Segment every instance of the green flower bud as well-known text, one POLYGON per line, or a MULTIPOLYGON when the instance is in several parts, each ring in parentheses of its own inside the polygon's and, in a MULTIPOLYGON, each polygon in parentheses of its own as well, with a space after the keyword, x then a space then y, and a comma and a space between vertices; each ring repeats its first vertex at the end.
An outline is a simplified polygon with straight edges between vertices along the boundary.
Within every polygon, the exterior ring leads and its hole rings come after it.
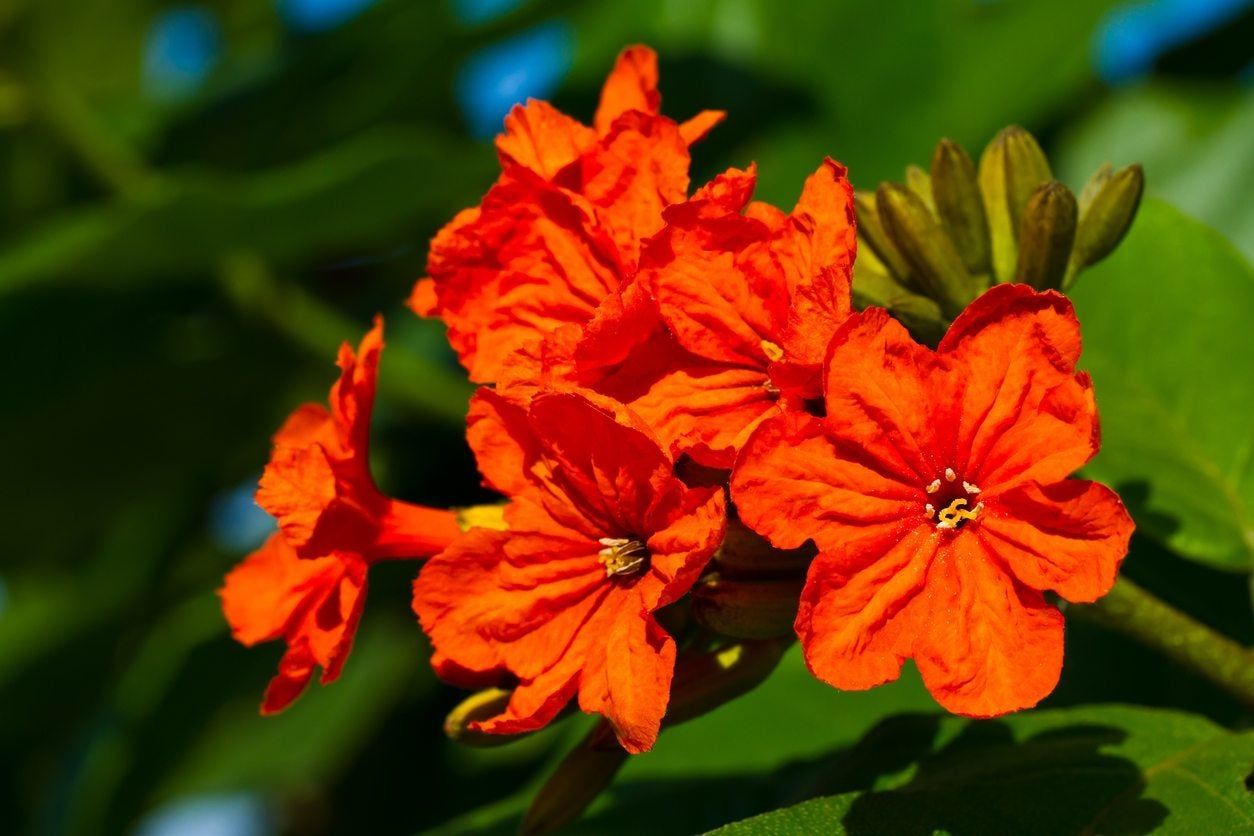
POLYGON ((1019 247, 1016 280, 1038 289, 1056 289, 1061 286, 1070 261, 1077 223, 1077 204, 1073 193, 1058 181, 1050 181, 1037 188, 1028 201, 1023 217, 1019 235, 1019 247))
POLYGON ((1014 279, 1017 262, 1017 235, 1028 200, 1038 186, 1051 179, 1050 167, 1044 153, 1032 135, 1018 126, 1011 126, 1000 132, 989 145, 981 157, 978 175, 990 231, 993 270, 997 281, 1006 282, 1014 279))
POLYGON ((872 193, 859 192, 854 195, 858 234, 869 247, 860 250, 858 260, 863 260, 867 248, 873 253, 887 270, 892 278, 906 286, 912 286, 909 266, 888 237, 881 224, 876 203, 876 196, 872 193))
POLYGON ((942 139, 935 149, 931 165, 931 178, 937 214, 942 227, 949 236, 967 268, 973 275, 990 274, 989 230, 974 163, 963 148, 950 140, 942 139))
POLYGON ((924 204, 933 215, 937 215, 937 207, 935 203, 933 185, 930 175, 917 165, 909 164, 906 169, 906 184, 924 204))
POLYGON ((937 302, 946 316, 954 317, 982 291, 979 280, 969 274, 955 248, 921 200, 911 190, 896 184, 884 183, 877 192, 876 202, 882 226, 896 248, 908 265, 920 288, 937 302))
POLYGON ((1084 191, 1090 198, 1081 205, 1072 261, 1072 271, 1068 287, 1078 271, 1103 259, 1115 248, 1130 227, 1144 190, 1144 175, 1141 166, 1134 164, 1102 177, 1101 169, 1093 179, 1102 178, 1095 185, 1092 179, 1084 191))

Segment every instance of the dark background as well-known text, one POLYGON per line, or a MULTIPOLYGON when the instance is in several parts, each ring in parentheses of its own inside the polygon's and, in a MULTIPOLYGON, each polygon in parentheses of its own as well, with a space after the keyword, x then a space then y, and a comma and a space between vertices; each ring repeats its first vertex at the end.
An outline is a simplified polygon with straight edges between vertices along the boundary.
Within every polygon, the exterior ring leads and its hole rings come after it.
MULTIPOLYGON (((225 572, 264 537, 270 523, 250 502, 271 433, 298 402, 325 397, 339 341, 359 339, 376 310, 386 314, 388 339, 375 432, 375 476, 390 493, 437 506, 472 503, 483 496, 460 432, 467 386, 435 323, 420 321, 402 307, 436 228, 483 193, 497 170, 490 139, 510 103, 535 95, 589 121, 601 81, 621 46, 642 40, 660 50, 665 112, 682 119, 704 108, 726 108, 729 120, 695 150, 694 183, 730 165, 760 164, 760 197, 787 205, 825 153, 846 162, 860 188, 900 176, 907 162, 926 164, 936 139, 950 135, 975 154, 1002 125, 1019 122, 1040 136, 1060 176, 1076 189, 1100 162, 1145 162, 1150 188, 1254 254, 1254 12, 1249 3, 938 0, 911 2, 572 0, 248 0, 179 4, 141 0, 0 0, 0 507, 0 831, 17 833, 304 834, 413 832, 464 816, 454 831, 505 818, 579 728, 578 720, 503 750, 466 751, 443 740, 439 721, 459 695, 434 680, 407 599, 414 566, 387 565, 372 574, 368 612, 343 679, 276 718, 257 717, 257 702, 282 648, 243 649, 230 640, 213 594, 225 572)), ((913 675, 872 694, 838 694, 810 680, 794 654, 762 691, 663 738, 657 752, 629 765, 611 799, 620 828, 662 809, 681 833, 780 804, 773 780, 793 763, 853 744, 882 716, 933 707, 913 675)), ((1226 697, 1151 653, 1092 626, 1073 626, 1063 684, 1047 705, 1102 701, 1177 706, 1230 724, 1242 716, 1226 697)), ((1254 640, 1246 579, 1182 561, 1138 539, 1129 574, 1240 641, 1254 640)))

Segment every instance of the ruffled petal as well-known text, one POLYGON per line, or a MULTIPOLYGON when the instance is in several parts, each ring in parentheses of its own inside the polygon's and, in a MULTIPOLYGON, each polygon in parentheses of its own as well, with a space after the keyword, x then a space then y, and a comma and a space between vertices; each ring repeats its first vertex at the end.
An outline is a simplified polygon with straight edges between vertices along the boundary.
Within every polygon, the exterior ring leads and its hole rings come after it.
POLYGON ((878 471, 856 448, 839 446, 825 431, 822 421, 802 413, 775 416, 758 427, 738 458, 731 482, 732 496, 743 522, 780 548, 792 549, 812 539, 822 551, 836 550, 850 537, 862 537, 872 530, 889 536, 921 522, 926 496, 920 488, 899 482, 894 475, 878 471))
POLYGON ((547 335, 567 324, 584 325, 603 298, 619 288, 624 270, 615 244, 597 219, 597 210, 581 197, 522 170, 504 178, 487 194, 479 211, 468 219, 459 216, 454 228, 442 231, 433 241, 428 263, 429 274, 435 280, 440 313, 449 329, 449 339, 474 381, 495 382, 511 355, 534 347, 547 335))
POLYGON ((319 595, 337 575, 336 559, 329 557, 305 560, 299 559, 281 534, 274 534, 260 547, 248 556, 227 575, 223 586, 218 592, 226 619, 236 640, 248 646, 280 638, 299 621, 310 604, 311 596, 319 595))
POLYGON ((653 50, 643 45, 634 45, 623 49, 603 86, 599 103, 594 119, 594 126, 599 134, 604 135, 609 132, 611 126, 622 114, 634 111, 654 115, 659 114, 661 99, 657 89, 658 85, 657 57, 653 50))
POLYGON ((809 669, 820 679, 841 689, 861 690, 870 688, 898 678, 903 661, 911 656, 914 637, 919 629, 925 604, 920 600, 931 561, 936 554, 938 540, 928 526, 919 526, 904 534, 886 529, 873 529, 851 538, 832 551, 820 552, 810 567, 795 625, 809 669))
POLYGON ((1034 706, 1054 689, 1060 676, 1063 656, 1063 618, 1056 608, 1046 603, 1041 593, 1027 588, 1007 574, 977 538, 962 532, 931 562, 926 587, 927 613, 919 618, 921 627, 914 642, 916 664, 930 693, 948 711, 970 717, 991 717, 1034 706))
POLYGON ((1033 481, 1051 483, 1064 479, 1091 459, 1100 446, 1100 432, 1094 395, 1088 375, 1058 370, 1048 346, 1028 333, 987 331, 987 337, 967 340, 960 351, 943 356, 953 362, 948 383, 951 395, 939 408, 946 414, 940 423, 949 429, 947 444, 952 452, 945 458, 969 480, 991 494, 1033 481))
POLYGON ((1127 551, 1134 524, 1116 493, 1103 485, 1085 480, 1068 480, 1052 485, 1026 484, 987 503, 987 509, 975 530, 989 552, 995 553, 1022 584, 1037 590, 1053 590, 1070 602, 1093 602, 1110 590, 1127 551))
POLYGON ((600 714, 609 720, 621 745, 630 753, 636 754, 650 750, 656 740, 668 703, 677 649, 673 640, 648 613, 623 607, 608 629, 599 663, 586 668, 579 687, 580 705, 583 710, 600 714))
POLYGON ((690 153, 675 123, 668 119, 631 112, 618 118, 611 129, 598 145, 580 158, 581 180, 580 191, 597 210, 599 220, 617 247, 620 256, 629 271, 637 264, 642 242, 661 228, 664 209, 671 204, 684 200, 689 184, 690 153))
POLYGON ((706 466, 729 469, 737 452, 760 422, 778 411, 777 397, 769 388, 770 379, 761 371, 722 366, 699 361, 695 358, 663 373, 649 383, 647 390, 630 399, 630 406, 675 453, 685 452, 706 466))
POLYGON ((1039 292, 1024 284, 1001 284, 993 287, 969 305, 954 321, 938 346, 939 353, 962 353, 965 343, 986 339, 1002 345, 1018 340, 1020 336, 1029 334, 1049 347, 1049 355, 1061 371, 1073 372, 1081 352, 1080 326, 1071 303, 1063 294, 1053 291, 1039 292))
POLYGON ((528 100, 525 106, 516 105, 506 117, 504 123, 504 132, 496 137, 496 147, 504 165, 514 164, 528 169, 548 180, 554 179, 560 171, 596 142, 596 132, 543 101, 528 100))
POLYGON ((854 448, 862 450, 869 464, 907 484, 926 485, 944 465, 935 456, 936 420, 932 408, 935 381, 944 371, 944 366, 934 353, 916 343, 899 323, 881 309, 870 309, 851 317, 832 339, 825 365, 826 426, 833 437, 854 448))

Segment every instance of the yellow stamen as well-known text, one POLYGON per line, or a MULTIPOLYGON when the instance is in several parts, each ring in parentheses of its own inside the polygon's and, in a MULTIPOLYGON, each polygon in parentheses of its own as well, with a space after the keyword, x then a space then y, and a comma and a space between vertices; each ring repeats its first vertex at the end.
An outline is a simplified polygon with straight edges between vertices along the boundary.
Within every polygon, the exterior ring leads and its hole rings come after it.
POLYGON ((925 504, 925 514, 926 518, 930 519, 934 517, 936 512, 934 507, 931 503, 925 504))
POLYGON ((598 542, 605 547, 598 552, 598 560, 605 568, 606 576, 611 577, 634 574, 646 564, 648 556, 645 544, 639 541, 625 538, 601 538, 598 542))
POLYGON ((983 508, 983 502, 969 511, 965 509, 968 500, 964 498, 958 498, 952 501, 950 505, 940 511, 938 517, 939 521, 935 527, 939 530, 948 530, 955 529, 964 520, 976 520, 983 508))
POLYGON ((929 494, 935 494, 939 489, 941 484, 939 479, 936 479, 926 487, 926 492, 929 494))
POLYGON ((963 480, 963 487, 966 492, 970 494, 978 494, 981 492, 980 488, 972 483, 963 480))
POLYGON ((945 479, 950 482, 955 481, 957 477, 955 471, 951 468, 947 468, 944 472, 945 479))
POLYGON ((773 342, 763 339, 760 343, 760 347, 769 360, 773 362, 779 361, 784 355, 782 348, 773 342))

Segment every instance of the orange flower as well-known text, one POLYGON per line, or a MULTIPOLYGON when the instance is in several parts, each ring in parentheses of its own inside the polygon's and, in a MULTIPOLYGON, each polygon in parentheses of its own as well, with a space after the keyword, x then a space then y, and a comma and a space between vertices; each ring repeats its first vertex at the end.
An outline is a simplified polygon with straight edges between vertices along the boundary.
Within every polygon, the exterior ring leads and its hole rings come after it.
POLYGON ((1116 494, 1099 483, 1065 478, 1095 455, 1100 443, 1097 416, 1088 376, 1074 373, 1081 346, 1078 323, 1065 296, 1001 284, 980 297, 956 320, 935 352, 919 345, 882 310, 872 309, 851 318, 834 337, 825 366, 826 417, 789 413, 769 419, 756 430, 737 462, 731 486, 742 520, 783 549, 814 540, 820 552, 811 567, 795 625, 812 673, 840 689, 866 689, 897 678, 903 659, 913 658, 930 692, 949 711, 980 718, 1033 706, 1052 691, 1061 673, 1064 619, 1041 593, 1050 589, 1069 601, 1091 602, 1110 590, 1134 526, 1116 494))
POLYGON ((720 112, 705 111, 682 125, 660 115, 655 53, 645 47, 626 48, 606 82, 592 128, 581 124, 543 102, 534 100, 515 108, 505 121, 505 131, 496 139, 503 172, 480 206, 462 211, 434 237, 428 263, 430 278, 418 281, 409 304, 422 316, 439 315, 449 328, 449 339, 474 381, 496 382, 506 361, 519 350, 532 348, 563 326, 581 327, 591 319, 600 303, 619 288, 635 268, 642 240, 660 228, 662 208, 687 196, 689 147, 723 118, 720 112))
POLYGON ((852 190, 843 167, 829 158, 806 182, 798 204, 790 215, 761 202, 749 202, 756 178, 755 171, 730 170, 699 191, 692 200, 666 209, 664 230, 650 242, 643 257, 639 277, 656 298, 660 317, 689 358, 650 387, 649 393, 631 404, 663 436, 707 466, 729 467, 736 452, 759 421, 776 412, 780 400, 797 405, 820 395, 820 368, 829 339, 850 313, 850 280, 856 240, 852 190))
POLYGON ((651 748, 667 706, 676 653, 675 643, 652 614, 686 593, 720 542, 726 525, 722 489, 689 489, 673 475, 673 462, 650 434, 611 404, 600 406, 575 393, 542 393, 525 407, 484 389, 472 401, 469 436, 487 483, 511 497, 505 516, 509 531, 474 529, 425 566, 414 588, 414 608, 435 649, 432 664, 441 678, 469 688, 502 681, 516 686, 503 714, 474 724, 478 730, 506 735, 543 728, 576 694, 582 710, 607 717, 625 749, 636 753, 651 748))
POLYGON ((335 680, 349 651, 364 601, 367 565, 379 560, 430 556, 447 546, 460 533, 453 513, 389 499, 378 491, 368 469, 368 442, 378 360, 383 345, 381 320, 363 339, 357 355, 346 343, 339 353, 341 373, 330 394, 331 411, 315 403, 298 407, 275 436, 272 457, 263 474, 257 495, 257 502, 277 519, 281 530, 231 572, 220 592, 224 611, 235 637, 246 645, 283 638, 289 647, 263 700, 263 713, 278 712, 296 698, 311 679, 315 663, 323 667, 322 683, 335 680))

